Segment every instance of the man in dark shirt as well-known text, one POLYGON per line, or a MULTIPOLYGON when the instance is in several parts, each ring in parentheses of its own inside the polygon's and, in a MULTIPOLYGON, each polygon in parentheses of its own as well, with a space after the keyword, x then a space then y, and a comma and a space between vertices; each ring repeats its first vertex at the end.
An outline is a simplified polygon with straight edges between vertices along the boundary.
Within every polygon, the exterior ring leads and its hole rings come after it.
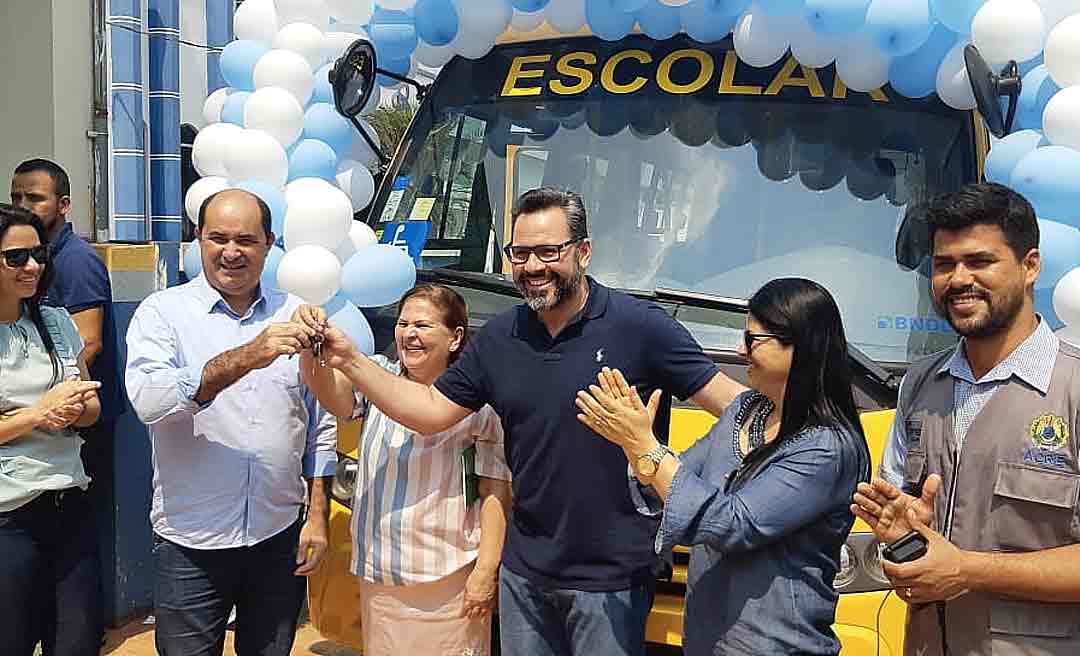
MULTIPOLYGON (((693 401, 718 417, 743 387, 721 374, 686 330, 660 308, 609 289, 585 275, 592 253, 582 198, 573 193, 544 187, 524 194, 513 209, 513 243, 506 248, 515 282, 527 302, 491 320, 434 386, 424 386, 390 374, 360 355, 339 330, 326 328, 323 354, 339 372, 336 385, 347 381, 388 416, 421 434, 431 434, 444 430, 489 403, 502 419, 508 465, 513 475, 514 504, 503 556, 499 597, 502 652, 528 656, 573 654, 644 655, 645 623, 652 601, 657 521, 638 513, 629 493, 627 463, 661 462, 667 453, 626 454, 576 420, 575 394, 595 382, 602 367, 618 368, 646 397, 656 388, 693 401)), ((657 434, 666 438, 671 397, 667 394, 657 418, 657 434)), ((323 315, 311 308, 305 318, 320 330, 323 315)))

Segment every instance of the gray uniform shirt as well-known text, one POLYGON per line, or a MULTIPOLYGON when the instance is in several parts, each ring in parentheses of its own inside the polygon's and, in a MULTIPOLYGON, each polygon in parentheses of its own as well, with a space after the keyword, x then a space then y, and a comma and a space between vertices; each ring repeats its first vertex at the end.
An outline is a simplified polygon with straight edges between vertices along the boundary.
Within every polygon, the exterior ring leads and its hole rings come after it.
MULTIPOLYGON (((36 429, 0 445, 0 512, 12 511, 31 501, 45 491, 77 487, 85 489, 91 481, 85 472, 80 455, 83 440, 72 430, 54 431, 36 429)), ((55 382, 52 362, 36 327, 25 310, 19 320, 12 323, 0 323, 0 413, 34 406, 55 382)), ((42 312, 62 365, 61 380, 79 376, 77 357, 84 347, 77 329, 66 309, 43 307, 42 312)))

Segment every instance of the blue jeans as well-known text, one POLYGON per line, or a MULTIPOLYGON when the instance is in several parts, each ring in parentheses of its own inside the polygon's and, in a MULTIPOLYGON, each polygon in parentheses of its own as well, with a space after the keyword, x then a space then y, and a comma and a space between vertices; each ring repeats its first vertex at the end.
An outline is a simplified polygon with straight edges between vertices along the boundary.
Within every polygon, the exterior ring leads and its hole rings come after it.
POLYGON ((103 603, 95 521, 85 493, 76 488, 55 492, 46 492, 14 511, 0 513, 0 654, 7 656, 32 656, 36 643, 41 642, 44 654, 51 656, 98 656, 103 636, 103 603))
POLYGON ((501 653, 507 656, 645 656, 645 624, 653 602, 655 586, 652 582, 624 590, 608 592, 591 592, 568 589, 551 589, 539 586, 502 566, 500 575, 499 608, 501 653))
POLYGON ((237 611, 235 638, 236 653, 240 656, 288 656, 292 647, 305 590, 306 578, 294 575, 301 522, 297 521, 286 530, 251 547, 210 550, 185 548, 155 535, 154 554, 156 566, 155 597, 155 643, 160 656, 220 656, 223 651, 228 616, 234 604, 237 611))

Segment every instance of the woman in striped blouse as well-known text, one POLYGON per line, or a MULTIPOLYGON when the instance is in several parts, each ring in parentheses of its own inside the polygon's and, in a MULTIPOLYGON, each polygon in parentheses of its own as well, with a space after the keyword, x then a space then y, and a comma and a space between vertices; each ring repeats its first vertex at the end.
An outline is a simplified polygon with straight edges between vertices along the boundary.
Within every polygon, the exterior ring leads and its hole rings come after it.
MULTIPOLYGON (((359 578, 365 656, 420 653, 484 656, 490 653, 491 624, 509 500, 509 474, 503 452, 503 436, 499 419, 488 406, 445 431, 434 435, 416 435, 371 405, 362 410, 365 418, 359 448, 359 465, 352 517, 353 549, 352 570, 359 578), (473 462, 476 476, 466 475, 473 462), (471 492, 466 480, 478 482, 471 492)), ((468 337, 467 309, 462 297, 444 285, 425 284, 408 291, 399 303, 395 333, 398 361, 375 355, 375 360, 392 372, 425 384, 431 384, 463 350, 468 337)), ((353 389, 344 375, 330 367, 316 367, 313 374, 304 373, 321 403, 338 417, 355 414, 353 389)))

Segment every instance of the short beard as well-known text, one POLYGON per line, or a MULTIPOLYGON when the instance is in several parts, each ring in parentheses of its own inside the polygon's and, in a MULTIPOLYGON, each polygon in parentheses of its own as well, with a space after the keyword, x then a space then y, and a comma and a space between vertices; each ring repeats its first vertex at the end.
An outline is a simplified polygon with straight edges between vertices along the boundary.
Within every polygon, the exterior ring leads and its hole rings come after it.
POLYGON ((527 306, 535 312, 541 312, 553 310, 566 301, 579 289, 584 279, 585 274, 583 269, 575 264, 573 273, 567 279, 553 273, 555 279, 555 292, 550 298, 545 294, 536 295, 530 292, 524 283, 525 275, 515 279, 515 284, 523 296, 527 306))
POLYGON ((994 304, 994 300, 986 290, 979 289, 974 291, 980 294, 989 307, 989 311, 986 317, 973 323, 964 328, 957 325, 948 309, 949 299, 953 296, 966 293, 972 290, 964 290, 946 295, 942 303, 935 302, 939 314, 944 317, 955 332, 963 337, 979 339, 991 337, 1001 333, 1008 329, 1016 319, 1023 307, 1024 297, 1022 293, 1001 298, 1002 304, 999 306, 994 304))

